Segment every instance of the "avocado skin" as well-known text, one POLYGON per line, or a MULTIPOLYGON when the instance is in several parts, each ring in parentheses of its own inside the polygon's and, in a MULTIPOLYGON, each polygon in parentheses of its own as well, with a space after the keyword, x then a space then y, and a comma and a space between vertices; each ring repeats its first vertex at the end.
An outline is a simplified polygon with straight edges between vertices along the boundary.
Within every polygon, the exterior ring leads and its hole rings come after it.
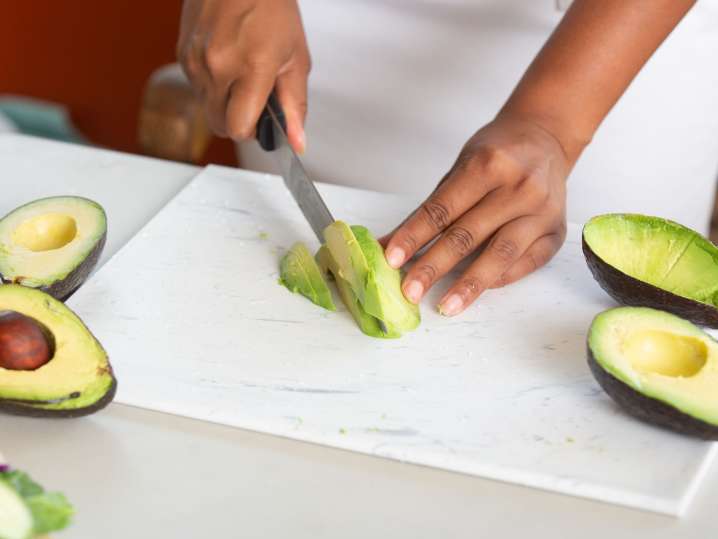
POLYGON ((582 234, 582 247, 586 262, 594 278, 604 291, 620 304, 629 306, 648 307, 673 313, 696 324, 718 329, 718 309, 710 305, 677 295, 630 276, 612 266, 599 257, 590 247, 582 234))
MULTIPOLYGON (((60 301, 64 302, 72 296, 86 280, 97 264, 105 245, 107 232, 105 231, 86 258, 73 270, 69 273, 65 279, 55 282, 48 286, 36 287, 37 289, 49 294, 60 301)), ((13 283, 23 285, 22 279, 7 280, 0 274, 0 279, 4 283, 9 284, 13 283)))
POLYGON ((707 423, 685 413, 661 401, 645 396, 618 379, 601 367, 589 345, 587 349, 588 365, 594 377, 604 391, 619 405, 628 413, 639 419, 668 429, 682 434, 700 438, 706 440, 718 440, 718 426, 707 423))
POLYGON ((40 418, 75 418, 90 415, 106 407, 114 399, 117 388, 117 382, 113 375, 112 383, 110 387, 103 397, 91 405, 86 407, 75 409, 52 410, 37 407, 38 404, 45 404, 40 401, 5 400, 0 399, 0 412, 20 416, 40 418))

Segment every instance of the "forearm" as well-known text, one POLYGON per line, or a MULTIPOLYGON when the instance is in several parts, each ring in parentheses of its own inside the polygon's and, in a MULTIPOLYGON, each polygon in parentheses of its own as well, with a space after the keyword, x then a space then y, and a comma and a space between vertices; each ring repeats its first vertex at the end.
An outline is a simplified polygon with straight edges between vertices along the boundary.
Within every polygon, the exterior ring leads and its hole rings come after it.
POLYGON ((604 118, 648 59, 693 5, 696 0, 575 0, 565 17, 534 60, 502 110, 502 114, 523 116, 533 119, 557 138, 572 162, 576 160, 604 118))

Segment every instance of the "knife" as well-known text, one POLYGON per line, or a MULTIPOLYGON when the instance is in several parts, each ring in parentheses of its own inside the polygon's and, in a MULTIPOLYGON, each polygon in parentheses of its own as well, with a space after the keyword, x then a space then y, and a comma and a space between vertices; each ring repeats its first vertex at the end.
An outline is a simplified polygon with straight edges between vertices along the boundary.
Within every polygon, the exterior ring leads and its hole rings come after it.
POLYGON ((301 162, 289 143, 286 131, 286 122, 284 113, 274 92, 272 92, 259 120, 257 126, 257 139, 261 147, 266 151, 274 153, 276 160, 279 165, 284 182, 290 192, 321 243, 324 243, 323 230, 332 223, 334 219, 312 181, 308 176, 301 162))

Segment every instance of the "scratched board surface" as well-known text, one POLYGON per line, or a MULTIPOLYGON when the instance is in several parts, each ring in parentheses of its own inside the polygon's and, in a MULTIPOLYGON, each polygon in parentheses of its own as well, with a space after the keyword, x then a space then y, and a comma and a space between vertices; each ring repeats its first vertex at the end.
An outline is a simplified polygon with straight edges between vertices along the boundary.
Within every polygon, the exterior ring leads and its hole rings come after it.
MULTIPOLYGON (((219 167, 206 168, 69 301, 109 351, 120 382, 117 402, 370 454, 676 515, 683 513, 713 455, 715 445, 689 439, 639 423, 618 410, 592 379, 585 361, 585 335, 593 315, 613 304, 591 279, 580 254, 580 228, 571 225, 566 245, 547 267, 509 288, 487 292, 477 306, 456 319, 440 317, 432 308, 447 283, 442 283, 423 303, 423 323, 417 331, 399 340, 375 340, 361 334, 341 304, 338 312, 327 312, 277 284, 279 256, 296 241, 305 241, 313 251, 319 244, 279 178, 219 167)), ((406 214, 415 200, 322 184, 321 189, 334 216, 384 233, 406 214)))

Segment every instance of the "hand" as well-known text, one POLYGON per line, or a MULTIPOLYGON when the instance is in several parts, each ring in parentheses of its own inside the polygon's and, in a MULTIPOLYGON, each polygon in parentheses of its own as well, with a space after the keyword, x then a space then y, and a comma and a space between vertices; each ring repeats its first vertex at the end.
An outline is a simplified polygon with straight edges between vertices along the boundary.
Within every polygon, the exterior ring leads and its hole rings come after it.
POLYGON ((285 112, 289 142, 297 152, 303 153, 305 145, 304 124, 307 108, 307 80, 310 67, 310 57, 296 0, 184 0, 177 54, 188 77, 205 102, 210 128, 220 136, 228 136, 235 140, 254 139, 257 122, 273 87, 285 112))
POLYGON ((475 253, 480 253, 469 268, 451 287, 438 304, 440 312, 448 316, 458 315, 488 288, 498 287, 514 282, 543 265, 557 252, 565 238, 565 181, 575 159, 568 158, 560 142, 547 130, 534 120, 500 114, 495 120, 476 133, 465 146, 455 164, 428 199, 385 240, 387 260, 392 267, 401 267, 433 239, 439 238, 413 265, 404 279, 402 287, 406 298, 417 304, 434 284, 464 258, 475 253))

